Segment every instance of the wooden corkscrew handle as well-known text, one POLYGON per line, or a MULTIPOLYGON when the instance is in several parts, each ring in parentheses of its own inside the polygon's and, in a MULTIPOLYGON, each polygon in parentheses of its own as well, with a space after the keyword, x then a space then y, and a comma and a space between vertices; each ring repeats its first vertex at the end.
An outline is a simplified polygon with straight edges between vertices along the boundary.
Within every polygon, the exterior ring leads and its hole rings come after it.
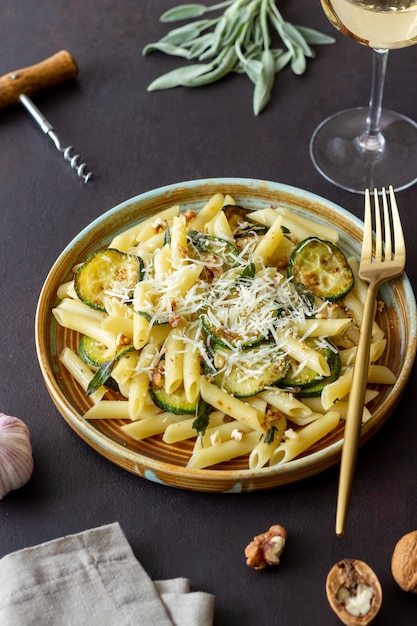
POLYGON ((0 77, 0 109, 9 107, 19 103, 19 97, 23 94, 29 97, 49 87, 74 79, 78 72, 77 64, 69 52, 65 50, 61 50, 48 58, 34 65, 10 72, 0 77))

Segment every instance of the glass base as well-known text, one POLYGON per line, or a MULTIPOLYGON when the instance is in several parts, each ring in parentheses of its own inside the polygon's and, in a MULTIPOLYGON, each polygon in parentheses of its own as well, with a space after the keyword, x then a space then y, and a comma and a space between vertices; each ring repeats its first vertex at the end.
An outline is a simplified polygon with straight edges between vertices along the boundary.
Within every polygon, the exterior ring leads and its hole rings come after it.
POLYGON ((310 144, 310 156, 316 168, 327 180, 344 189, 358 193, 364 193, 368 189, 393 186, 395 190, 405 189, 417 182, 417 123, 403 115, 384 109, 381 115, 381 132, 385 140, 383 148, 374 150, 367 150, 361 147, 359 138, 365 129, 368 108, 360 107, 337 113, 323 121, 313 134, 310 144))

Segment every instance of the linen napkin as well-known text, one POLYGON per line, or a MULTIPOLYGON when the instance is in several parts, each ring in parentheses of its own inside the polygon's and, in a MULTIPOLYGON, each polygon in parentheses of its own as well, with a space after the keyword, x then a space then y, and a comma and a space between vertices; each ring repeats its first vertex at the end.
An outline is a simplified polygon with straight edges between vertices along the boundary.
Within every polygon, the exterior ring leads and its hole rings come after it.
POLYGON ((70 535, 12 553, 0 559, 0 625, 5 626, 200 626, 209 626, 213 625, 214 596, 205 592, 190 592, 190 582, 185 578, 153 582, 135 556, 119 524, 114 523, 75 534, 70 535))

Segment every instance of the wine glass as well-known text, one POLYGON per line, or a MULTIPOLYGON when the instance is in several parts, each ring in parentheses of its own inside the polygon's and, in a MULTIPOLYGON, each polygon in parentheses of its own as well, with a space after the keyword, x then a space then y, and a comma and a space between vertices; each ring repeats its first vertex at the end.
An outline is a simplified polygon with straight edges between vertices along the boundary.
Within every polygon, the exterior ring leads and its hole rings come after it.
POLYGON ((315 166, 326 179, 338 186, 353 192, 364 193, 366 188, 378 188, 391 184, 397 190, 409 187, 417 181, 417 123, 405 116, 389 110, 382 109, 382 100, 389 49, 406 47, 417 43, 417 0, 321 0, 322 7, 329 21, 345 35, 372 49, 372 80, 369 106, 345 110, 333 115, 322 122, 313 134, 310 144, 310 155, 315 166))

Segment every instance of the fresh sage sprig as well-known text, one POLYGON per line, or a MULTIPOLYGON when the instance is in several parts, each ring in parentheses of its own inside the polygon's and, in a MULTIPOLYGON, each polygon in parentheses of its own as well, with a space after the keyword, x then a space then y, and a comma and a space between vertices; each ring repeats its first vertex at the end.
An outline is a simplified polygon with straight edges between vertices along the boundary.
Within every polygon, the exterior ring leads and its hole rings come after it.
POLYGON ((144 55, 158 51, 190 61, 197 61, 176 68, 156 78, 148 87, 148 91, 153 91, 174 88, 179 86, 194 87, 210 84, 233 72, 246 74, 254 85, 253 100, 253 110, 256 116, 265 108, 270 99, 276 75, 288 65, 297 76, 303 74, 307 65, 307 60, 316 57, 312 46, 335 43, 335 39, 314 29, 290 23, 284 19, 277 6, 276 0, 228 0, 209 6, 199 3, 182 4, 167 11, 159 18, 163 22, 169 23, 182 21, 186 23, 171 30, 157 42, 147 45, 143 50, 144 55), (208 12, 220 12, 216 18, 204 17, 208 12), (277 39, 281 47, 274 47, 277 39))

